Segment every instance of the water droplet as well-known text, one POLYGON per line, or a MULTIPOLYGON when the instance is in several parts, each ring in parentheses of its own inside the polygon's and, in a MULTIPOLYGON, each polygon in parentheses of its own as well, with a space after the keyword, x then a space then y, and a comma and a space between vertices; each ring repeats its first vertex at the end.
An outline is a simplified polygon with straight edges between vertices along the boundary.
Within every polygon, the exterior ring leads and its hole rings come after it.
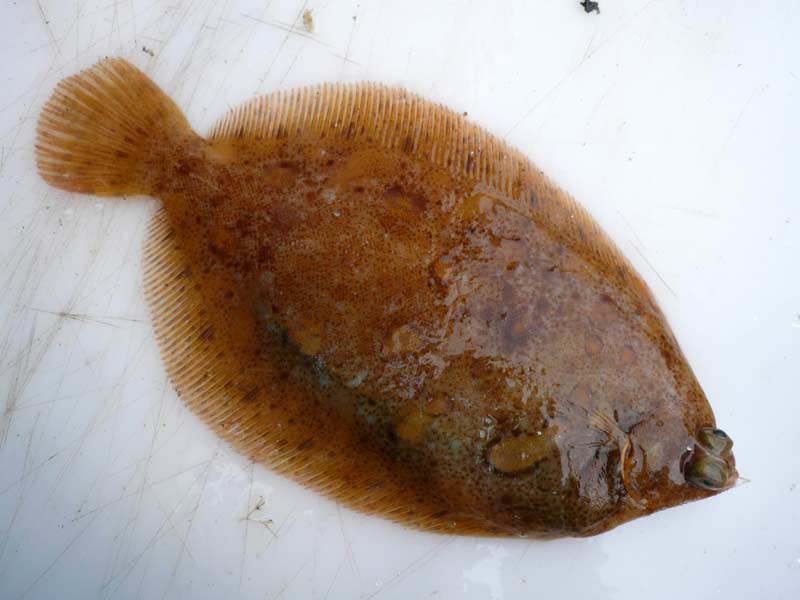
POLYGON ((544 437, 525 435, 504 438, 491 447, 487 455, 489 463, 497 470, 508 474, 516 474, 529 468, 545 457, 549 449, 544 437))

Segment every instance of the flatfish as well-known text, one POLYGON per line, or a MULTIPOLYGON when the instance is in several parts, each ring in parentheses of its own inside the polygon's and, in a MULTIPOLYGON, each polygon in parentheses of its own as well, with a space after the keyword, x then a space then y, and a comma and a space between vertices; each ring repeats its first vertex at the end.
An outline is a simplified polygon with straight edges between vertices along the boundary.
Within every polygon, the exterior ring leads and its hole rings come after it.
POLYGON ((109 59, 60 82, 40 115, 36 153, 40 176, 59 189, 100 196, 148 195, 161 200, 148 231, 144 255, 145 292, 165 368, 180 397, 204 422, 244 455, 352 508, 426 531, 495 536, 561 537, 594 535, 634 518, 729 489, 738 479, 729 437, 717 427, 712 410, 650 290, 587 212, 521 153, 457 113, 398 88, 373 83, 320 85, 259 97, 228 113, 205 138, 195 133, 177 107, 148 77, 123 59, 109 59))

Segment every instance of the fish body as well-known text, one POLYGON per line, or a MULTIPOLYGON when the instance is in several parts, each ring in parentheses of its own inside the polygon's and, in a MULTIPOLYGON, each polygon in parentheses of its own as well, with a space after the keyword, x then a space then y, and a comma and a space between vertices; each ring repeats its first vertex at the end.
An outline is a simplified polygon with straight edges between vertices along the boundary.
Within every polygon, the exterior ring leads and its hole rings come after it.
POLYGON ((149 194, 164 205, 154 217, 145 251, 145 288, 165 366, 180 396, 212 427, 244 454, 357 509, 429 531, 550 538, 596 534, 638 516, 728 489, 737 477, 728 437, 717 428, 708 402, 646 285, 586 212, 519 153, 455 113, 402 90, 373 84, 325 85, 266 96, 233 111, 204 139, 193 132, 179 110, 147 77, 123 60, 108 60, 60 84, 39 122, 38 165, 45 180, 64 189, 101 195, 149 194))

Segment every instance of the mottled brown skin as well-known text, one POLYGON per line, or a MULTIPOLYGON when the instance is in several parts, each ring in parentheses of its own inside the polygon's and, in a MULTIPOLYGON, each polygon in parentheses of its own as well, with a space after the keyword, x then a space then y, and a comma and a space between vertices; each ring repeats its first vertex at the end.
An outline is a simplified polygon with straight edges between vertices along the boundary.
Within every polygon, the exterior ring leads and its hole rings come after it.
MULTIPOLYGON (((149 295, 168 369, 181 393, 192 406, 195 381, 220 380, 212 392, 204 392, 198 413, 242 451, 361 510, 434 531, 543 537, 596 534, 640 515, 716 493, 737 479, 729 446, 722 455, 727 479, 715 489, 701 489, 686 482, 686 468, 707 452, 697 442, 698 431, 716 426, 704 395, 649 291, 590 218, 532 168, 517 168, 509 186, 492 185, 492 172, 506 168, 499 162, 482 164, 476 177, 472 153, 452 152, 463 168, 456 168, 408 137, 395 145, 380 141, 380 123, 337 122, 337 129, 279 126, 269 135, 251 134, 258 112, 232 116, 209 141, 193 134, 172 104, 160 112, 136 165, 136 190, 160 198, 166 212, 162 238, 151 240, 153 263, 174 264, 173 275, 147 275, 149 295), (179 295, 193 295, 186 332, 175 333, 175 319, 159 319, 159 311, 179 295), (187 339, 177 359, 175 343, 187 339)), ((75 188, 49 177, 59 187, 111 194, 119 189, 102 183, 75 188)), ((134 76, 120 66, 120 79, 134 76)))

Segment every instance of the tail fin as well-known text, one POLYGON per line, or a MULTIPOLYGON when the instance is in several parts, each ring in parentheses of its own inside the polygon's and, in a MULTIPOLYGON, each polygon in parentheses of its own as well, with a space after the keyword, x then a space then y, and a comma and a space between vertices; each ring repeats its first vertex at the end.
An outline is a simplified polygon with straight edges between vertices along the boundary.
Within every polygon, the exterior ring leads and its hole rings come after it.
POLYGON ((131 194, 147 194, 149 190, 146 165, 166 154, 178 139, 193 134, 183 114, 166 94, 142 72, 123 59, 106 59, 88 69, 61 81, 42 111, 37 128, 36 156, 39 173, 49 184, 65 190, 104 196, 131 194))

